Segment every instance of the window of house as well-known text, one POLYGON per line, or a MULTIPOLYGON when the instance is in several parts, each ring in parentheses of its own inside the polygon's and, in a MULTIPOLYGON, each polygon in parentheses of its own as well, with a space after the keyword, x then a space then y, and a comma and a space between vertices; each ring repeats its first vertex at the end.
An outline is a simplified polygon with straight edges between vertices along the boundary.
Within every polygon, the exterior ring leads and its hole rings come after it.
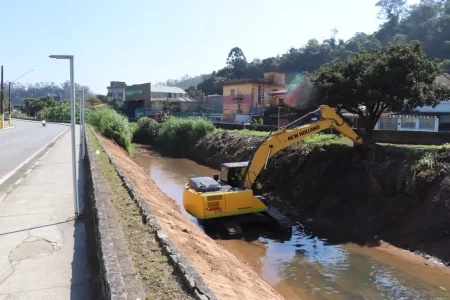
POLYGON ((235 90, 233 89, 231 89, 231 96, 234 96, 235 94, 235 90))
POLYGON ((118 97, 123 97, 123 92, 118 91, 120 92, 116 93, 118 94, 118 97))

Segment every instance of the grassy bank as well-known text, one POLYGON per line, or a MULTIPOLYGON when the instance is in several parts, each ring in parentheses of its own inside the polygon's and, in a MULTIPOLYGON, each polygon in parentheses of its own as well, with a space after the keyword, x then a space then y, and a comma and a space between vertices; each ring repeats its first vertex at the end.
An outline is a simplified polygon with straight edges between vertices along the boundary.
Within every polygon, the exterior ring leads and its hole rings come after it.
MULTIPOLYGON (((142 219, 137 206, 123 186, 122 182, 105 152, 101 151, 96 157, 99 162, 100 167, 110 189, 111 201, 116 212, 120 227, 135 269, 143 285, 147 295, 146 299, 193 299, 184 290, 178 279, 174 274, 173 266, 169 265, 167 257, 162 253, 162 249, 159 245, 155 238, 155 233, 150 226, 143 224, 142 219)), ((87 136, 95 149, 101 149, 100 144, 90 129, 87 129, 87 136)))

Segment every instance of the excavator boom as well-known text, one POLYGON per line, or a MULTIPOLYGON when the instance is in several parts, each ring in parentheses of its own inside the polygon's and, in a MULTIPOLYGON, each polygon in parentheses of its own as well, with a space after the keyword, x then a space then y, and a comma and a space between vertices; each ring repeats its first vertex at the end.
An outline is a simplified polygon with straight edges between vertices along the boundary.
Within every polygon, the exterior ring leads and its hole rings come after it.
POLYGON ((326 105, 322 105, 318 109, 278 130, 272 134, 268 136, 266 140, 260 145, 253 155, 244 176, 244 186, 250 188, 251 188, 261 170, 266 166, 269 159, 271 157, 281 150, 289 146, 305 139, 310 136, 318 133, 328 128, 332 127, 351 140, 356 144, 362 144, 363 140, 359 136, 337 113, 335 108, 330 107, 326 105), (299 126, 298 124, 303 121, 312 114, 316 114, 321 113, 322 119, 316 122, 299 126))

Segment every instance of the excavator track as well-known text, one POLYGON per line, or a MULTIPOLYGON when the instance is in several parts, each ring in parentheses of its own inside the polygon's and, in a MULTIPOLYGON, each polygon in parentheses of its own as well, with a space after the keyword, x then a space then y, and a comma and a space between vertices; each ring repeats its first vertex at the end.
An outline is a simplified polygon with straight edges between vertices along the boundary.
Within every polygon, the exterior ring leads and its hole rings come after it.
POLYGON ((243 232, 242 228, 236 220, 230 219, 220 219, 220 224, 222 228, 226 232, 227 236, 227 238, 233 239, 237 239, 243 237, 243 232))
POLYGON ((292 228, 293 224, 291 220, 285 216, 279 211, 276 209, 272 207, 271 207, 264 213, 274 220, 277 224, 280 230, 288 230, 292 228))

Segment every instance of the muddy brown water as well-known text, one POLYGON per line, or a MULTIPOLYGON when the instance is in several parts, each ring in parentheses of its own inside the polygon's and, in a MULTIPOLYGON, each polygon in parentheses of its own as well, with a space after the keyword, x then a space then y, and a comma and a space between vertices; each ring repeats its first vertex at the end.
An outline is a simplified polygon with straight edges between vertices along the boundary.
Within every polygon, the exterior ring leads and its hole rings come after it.
MULTIPOLYGON (((286 240, 260 235, 252 239, 232 240, 218 240, 226 249, 250 265, 257 273, 286 299, 436 299, 450 299, 450 271, 444 267, 425 266, 421 258, 398 249, 388 251, 377 248, 361 247, 355 244, 335 245, 298 225, 293 228, 292 236, 286 240)), ((199 176, 212 176, 216 171, 186 159, 174 159, 161 156, 148 147, 138 145, 132 159, 147 171, 159 188, 178 203, 183 213, 196 224, 196 220, 185 211, 182 204, 183 187, 188 178, 199 176)))

